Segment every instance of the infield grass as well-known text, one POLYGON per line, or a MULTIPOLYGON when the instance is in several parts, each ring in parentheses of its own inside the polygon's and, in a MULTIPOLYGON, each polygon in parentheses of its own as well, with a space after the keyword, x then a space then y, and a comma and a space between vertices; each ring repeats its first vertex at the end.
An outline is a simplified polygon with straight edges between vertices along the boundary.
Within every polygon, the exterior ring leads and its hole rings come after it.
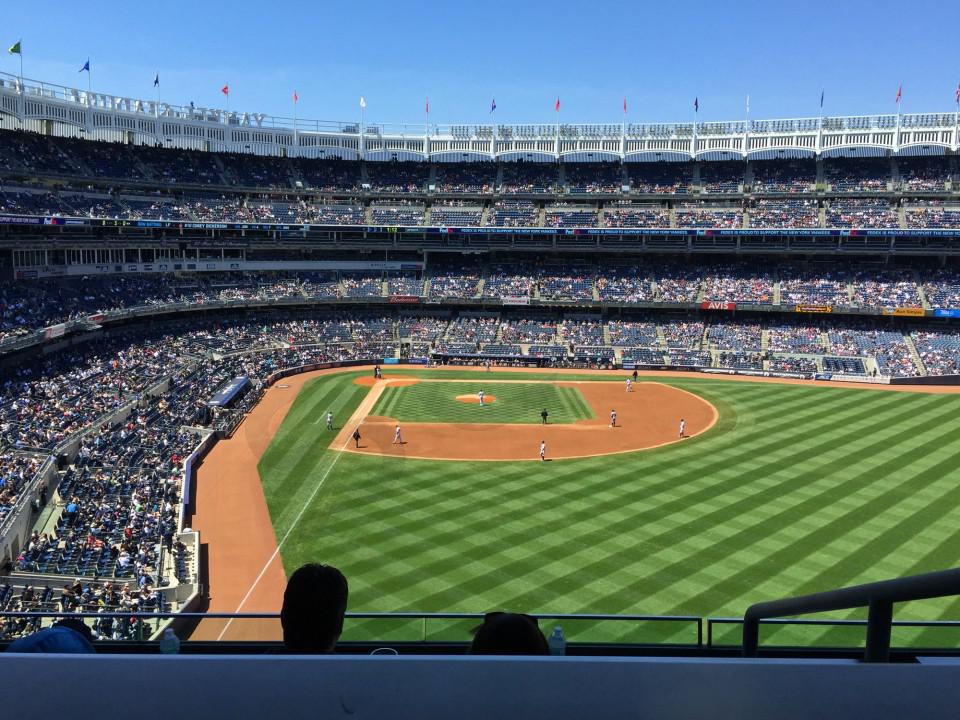
POLYGON ((386 387, 371 414, 394 418, 402 422, 477 423, 505 424, 510 423, 537 424, 541 422, 540 414, 543 409, 548 409, 550 424, 565 424, 595 416, 577 388, 557 386, 549 383, 527 383, 435 382, 425 380, 414 385, 386 387), (458 396, 476 396, 481 388, 487 396, 494 396, 495 400, 484 405, 457 400, 458 396))
MULTIPOLYGON (((338 418, 346 418, 368 390, 353 384, 354 373, 313 379, 300 394, 259 467, 278 538, 282 537, 319 482, 324 483, 281 551, 287 573, 307 561, 331 562, 343 569, 350 581, 351 611, 483 612, 495 609, 536 612, 741 616, 750 603, 955 566, 960 558, 960 395, 939 395, 725 381, 694 376, 659 380, 699 394, 719 408, 720 420, 709 432, 679 444, 631 454, 548 463, 443 462, 341 453, 326 449, 333 436, 313 421, 333 405, 338 418)), ((693 627, 657 623, 579 624, 564 627, 572 638, 693 641, 693 627)), ((429 628, 411 621, 370 627, 355 621, 346 635, 367 632, 384 638, 453 637, 463 640, 466 623, 431 621, 429 628)), ((763 632, 777 642, 863 643, 863 630, 790 629, 763 632)), ((960 619, 960 598, 898 605, 895 618, 960 619)), ((960 630, 894 631, 894 643, 960 644, 960 630)), ((719 639, 739 642, 739 628, 718 629, 719 639)), ((418 376, 458 379, 459 373, 421 371, 418 376)), ((547 374, 511 376, 525 380, 557 378, 547 374)), ((864 617, 863 613, 830 613, 831 618, 864 617)), ((503 386, 489 386, 499 398, 503 386)))

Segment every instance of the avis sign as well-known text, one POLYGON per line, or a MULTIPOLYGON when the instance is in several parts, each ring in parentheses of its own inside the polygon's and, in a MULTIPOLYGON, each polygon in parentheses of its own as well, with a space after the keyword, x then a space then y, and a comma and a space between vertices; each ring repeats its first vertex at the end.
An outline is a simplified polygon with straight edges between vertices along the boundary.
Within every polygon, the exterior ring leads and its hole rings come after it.
POLYGON ((712 301, 706 301, 701 303, 701 309, 704 310, 727 311, 732 311, 736 309, 736 302, 712 301))

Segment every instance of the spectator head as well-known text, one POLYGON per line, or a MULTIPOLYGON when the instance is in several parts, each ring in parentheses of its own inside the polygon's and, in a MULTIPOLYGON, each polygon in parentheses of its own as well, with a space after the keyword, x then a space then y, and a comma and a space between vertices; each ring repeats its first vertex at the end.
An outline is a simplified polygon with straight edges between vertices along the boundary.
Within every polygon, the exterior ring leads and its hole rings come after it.
POLYGON ((70 654, 87 654, 96 652, 92 644, 93 635, 90 629, 79 620, 69 618, 60 621, 51 627, 15 641, 8 646, 6 652, 17 653, 47 653, 70 654))
POLYGON ((285 591, 281 615, 284 643, 287 650, 306 653, 327 653, 332 652, 342 632, 348 597, 348 584, 343 574, 336 567, 310 562, 296 570, 290 577, 285 591))
POLYGON ((548 643, 537 623, 536 619, 524 614, 493 612, 485 616, 483 624, 476 628, 473 641, 470 650, 470 654, 500 655, 549 655, 548 643))

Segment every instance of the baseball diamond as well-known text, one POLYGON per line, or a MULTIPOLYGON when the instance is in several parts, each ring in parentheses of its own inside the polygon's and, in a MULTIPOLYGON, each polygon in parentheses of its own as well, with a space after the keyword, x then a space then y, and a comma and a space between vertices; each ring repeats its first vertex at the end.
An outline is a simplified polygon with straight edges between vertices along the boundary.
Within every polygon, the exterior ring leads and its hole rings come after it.
MULTIPOLYGON (((955 425, 960 399, 956 394, 879 386, 844 388, 813 382, 641 373, 634 398, 626 399, 620 374, 565 371, 393 370, 379 382, 365 379, 367 371, 325 371, 292 377, 269 389, 234 437, 217 445, 199 470, 194 525, 208 539, 211 609, 252 612, 279 608, 283 575, 316 555, 335 556, 351 577, 351 605, 359 611, 469 611, 504 605, 545 607, 545 612, 736 614, 745 602, 932 569, 956 562, 959 439, 955 425), (690 438, 653 449, 577 459, 560 459, 556 439, 547 437, 549 463, 421 460, 420 443, 433 443, 415 428, 431 411, 415 402, 421 392, 458 394, 477 379, 503 397, 507 389, 576 387, 594 410, 595 419, 554 426, 576 432, 579 423, 595 423, 599 436, 631 433, 631 403, 656 387, 710 407, 716 420, 707 430, 688 414, 690 438), (393 405, 401 416, 384 425, 384 433, 401 421, 407 445, 392 455, 377 437, 378 421, 368 416, 383 400, 371 392, 392 387, 413 394, 393 405), (610 429, 591 392, 595 388, 617 398, 618 428, 610 429), (315 422, 331 406, 343 429, 330 433, 315 422), (355 421, 360 418, 361 452, 347 452, 355 421)), ((264 624, 206 620, 196 636, 231 639, 272 636, 276 630, 264 624)), ((835 642, 851 636, 842 629, 790 628, 772 634, 778 641, 835 642)), ((910 615, 930 619, 953 616, 959 608, 954 600, 911 602, 910 615)), ((353 624, 353 637, 375 636, 388 630, 373 621, 353 624)), ((463 443, 484 460, 496 449, 469 436, 463 443)), ((652 627, 645 632, 675 640, 675 629, 652 627)), ((929 642, 939 630, 918 630, 909 639, 929 642)), ((452 623, 437 628, 438 638, 462 628, 452 623)), ((675 440, 676 418, 668 412, 670 440, 675 440)), ((516 422, 508 432, 527 426, 535 434, 543 428, 516 422)), ((536 441, 526 446, 527 458, 536 458, 536 441)), ((460 406, 467 413, 485 412, 477 406, 460 406)), ((476 423, 494 432, 497 424, 476 423)))

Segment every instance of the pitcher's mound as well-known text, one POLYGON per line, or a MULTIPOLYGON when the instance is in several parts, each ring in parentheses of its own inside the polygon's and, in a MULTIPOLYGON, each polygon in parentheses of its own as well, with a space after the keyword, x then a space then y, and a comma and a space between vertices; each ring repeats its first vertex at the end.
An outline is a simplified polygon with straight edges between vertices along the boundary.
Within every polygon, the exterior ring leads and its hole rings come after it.
MULTIPOLYGON (((456 400, 464 403, 479 404, 479 396, 475 394, 467 394, 463 395, 459 395, 455 397, 456 400)), ((484 397, 484 404, 491 404, 496 402, 496 396, 485 394, 484 397)))

